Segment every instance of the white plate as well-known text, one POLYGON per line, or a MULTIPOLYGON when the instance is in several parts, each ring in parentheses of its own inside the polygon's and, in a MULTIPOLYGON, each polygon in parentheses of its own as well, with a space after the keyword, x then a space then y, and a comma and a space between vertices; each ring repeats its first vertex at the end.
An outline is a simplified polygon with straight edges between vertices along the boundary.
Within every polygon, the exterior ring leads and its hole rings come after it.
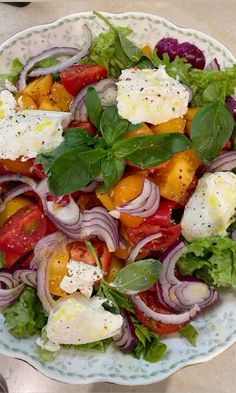
MULTIPOLYGON (((164 359, 158 363, 152 364, 136 359, 129 355, 125 355, 111 347, 104 355, 90 352, 79 352, 66 350, 62 353, 51 363, 41 364, 38 359, 35 342, 35 338, 24 340, 16 339, 9 334, 0 314, 0 353, 9 356, 23 359, 47 376, 57 380, 73 384, 104 381, 127 385, 150 384, 164 379, 184 366, 209 360, 231 346, 236 340, 236 320, 235 293, 224 291, 221 304, 205 314, 205 316, 193 323, 199 332, 199 337, 196 347, 191 346, 186 340, 180 338, 176 335, 172 335, 165 339, 168 346, 168 352, 164 359)), ((13 58, 17 57, 23 61, 45 49, 55 46, 77 46, 81 43, 80 36, 80 27, 86 22, 92 30, 94 35, 106 29, 103 23, 88 12, 68 16, 48 25, 42 25, 30 28, 15 35, 0 46, 0 56, 1 72, 6 71, 10 66, 13 58)), ((236 62, 234 56, 220 43, 206 34, 190 29, 181 28, 162 18, 152 15, 140 13, 110 14, 104 13, 114 24, 133 27, 134 32, 131 37, 138 45, 148 44, 152 46, 162 37, 171 36, 180 40, 194 43, 204 51, 207 61, 217 58, 223 68, 236 62)))

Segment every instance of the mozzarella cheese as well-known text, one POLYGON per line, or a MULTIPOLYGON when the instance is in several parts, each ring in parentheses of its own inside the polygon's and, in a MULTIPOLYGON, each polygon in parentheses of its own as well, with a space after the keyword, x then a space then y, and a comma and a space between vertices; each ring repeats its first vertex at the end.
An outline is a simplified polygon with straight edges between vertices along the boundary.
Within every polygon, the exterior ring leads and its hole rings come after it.
POLYGON ((197 188, 185 207, 184 214, 181 223, 183 236, 190 241, 196 238, 207 237, 214 235, 224 236, 228 227, 234 220, 236 209, 236 175, 229 172, 218 172, 213 174, 207 173, 199 180, 197 188))
POLYGON ((156 70, 152 69, 145 69, 141 70, 137 69, 131 69, 123 70, 117 84, 118 89, 117 96, 117 105, 119 115, 135 124, 143 122, 147 122, 155 125, 182 116, 187 112, 189 97, 189 92, 186 87, 176 80, 168 76, 163 65, 156 70))
POLYGON ((102 278, 102 274, 101 269, 96 266, 90 265, 83 262, 71 260, 67 265, 69 276, 64 276, 60 284, 60 288, 66 292, 71 294, 75 292, 79 289, 81 293, 88 298, 90 298, 92 294, 93 288, 95 282, 102 278))
POLYGON ((26 110, 16 111, 16 101, 12 93, 7 90, 3 90, 0 94, 0 158, 14 160, 20 157, 22 161, 36 157, 37 154, 52 150, 60 144, 63 140, 62 134, 65 127, 68 126, 71 120, 71 114, 64 112, 45 111, 35 110, 26 110))
POLYGON ((123 319, 121 315, 113 314, 105 310, 102 306, 103 301, 105 300, 95 296, 89 300, 80 294, 75 294, 67 297, 66 299, 59 301, 56 307, 50 311, 46 331, 48 339, 54 343, 59 344, 73 344, 75 345, 88 343, 105 339, 113 336, 119 333, 123 323, 123 319))

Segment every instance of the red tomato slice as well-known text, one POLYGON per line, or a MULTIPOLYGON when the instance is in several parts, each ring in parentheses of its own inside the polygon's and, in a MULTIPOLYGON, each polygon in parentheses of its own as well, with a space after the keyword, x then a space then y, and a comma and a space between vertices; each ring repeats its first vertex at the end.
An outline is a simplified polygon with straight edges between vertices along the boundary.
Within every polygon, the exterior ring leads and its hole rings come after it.
POLYGON ((33 249, 35 245, 47 232, 47 222, 43 213, 40 208, 36 205, 30 205, 20 209, 6 221, 0 229, 0 250, 11 253, 18 254, 24 254, 28 252, 33 249))
POLYGON ((181 231, 181 226, 178 224, 168 228, 162 228, 157 225, 148 224, 145 222, 138 227, 134 228, 128 228, 126 229, 128 236, 130 240, 133 244, 137 244, 141 240, 149 235, 157 233, 161 233, 162 235, 161 237, 146 244, 144 249, 148 249, 154 251, 163 250, 169 247, 175 243, 179 238, 181 231))
MULTIPOLYGON (((83 262, 92 265, 96 265, 95 259, 94 258, 92 254, 88 251, 85 243, 80 241, 77 241, 73 243, 71 250, 71 258, 74 260, 83 262)), ((95 248, 98 256, 101 262, 104 274, 107 275, 110 269, 112 256, 107 247, 105 243, 104 243, 100 241, 96 240, 91 242, 92 244, 95 248)))
POLYGON ((25 254, 19 254, 9 253, 5 252, 4 255, 4 261, 7 267, 10 268, 25 254))
MULTIPOLYGON (((153 319, 148 317, 136 307, 135 306, 135 311, 137 319, 146 327, 150 330, 156 333, 163 334, 168 334, 173 333, 179 330, 180 330, 183 325, 175 324, 164 324, 153 319)), ((162 305, 158 300, 157 295, 153 293, 155 292, 149 291, 144 291, 146 292, 139 293, 139 295, 149 308, 156 312, 164 314, 170 314, 173 312, 172 311, 162 305)))
POLYGON ((87 130, 90 135, 93 136, 95 135, 96 131, 96 129, 92 123, 79 120, 73 120, 70 124, 68 128, 81 128, 87 130))
POLYGON ((98 65, 75 65, 68 68, 61 72, 61 79, 63 84, 67 91, 73 95, 77 95, 81 89, 89 84, 95 83, 102 79, 107 78, 108 74, 108 70, 104 66, 98 65))
POLYGON ((158 225, 162 227, 167 228, 173 225, 172 215, 172 211, 177 207, 177 203, 173 201, 166 200, 162 200, 160 203, 159 207, 155 214, 147 218, 145 221, 146 224, 158 225))

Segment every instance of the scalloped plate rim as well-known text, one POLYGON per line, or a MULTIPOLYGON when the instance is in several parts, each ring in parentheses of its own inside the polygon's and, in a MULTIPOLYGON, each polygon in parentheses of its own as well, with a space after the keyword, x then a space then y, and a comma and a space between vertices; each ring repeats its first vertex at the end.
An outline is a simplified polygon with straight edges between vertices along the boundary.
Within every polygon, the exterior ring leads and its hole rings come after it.
MULTIPOLYGON (((49 378, 66 383, 73 384, 87 384, 97 382, 108 382, 128 386, 126 385, 131 385, 135 386, 140 385, 146 385, 162 381, 179 370, 188 366, 201 363, 208 361, 226 350, 236 342, 236 332, 232 332, 234 333, 227 343, 222 343, 217 347, 212 349, 210 353, 196 357, 196 359, 188 360, 181 362, 167 372, 162 374, 162 376, 156 375, 145 380, 139 377, 135 381, 134 379, 125 381, 118 375, 115 377, 88 377, 82 380, 79 376, 72 379, 68 376, 51 375, 50 370, 45 369, 43 364, 40 364, 29 356, 22 353, 14 353, 14 351, 2 347, 0 342, 0 354, 24 361, 49 378)), ((191 33, 195 33, 206 39, 210 39, 216 46, 220 47, 225 51, 232 62, 236 62, 236 59, 232 52, 219 41, 207 34, 198 30, 186 27, 179 26, 168 19, 150 13, 138 12, 114 13, 99 11, 106 16, 118 19, 122 19, 124 17, 142 17, 151 18, 153 21, 156 20, 166 23, 174 28, 177 28, 184 32, 191 33)), ((13 40, 20 39, 25 34, 38 31, 45 28, 45 27, 56 26, 62 22, 71 21, 78 16, 87 17, 92 15, 91 10, 86 12, 82 12, 74 13, 44 24, 35 25, 26 29, 24 29, 13 35, 3 42, 0 46, 0 54, 13 40)))

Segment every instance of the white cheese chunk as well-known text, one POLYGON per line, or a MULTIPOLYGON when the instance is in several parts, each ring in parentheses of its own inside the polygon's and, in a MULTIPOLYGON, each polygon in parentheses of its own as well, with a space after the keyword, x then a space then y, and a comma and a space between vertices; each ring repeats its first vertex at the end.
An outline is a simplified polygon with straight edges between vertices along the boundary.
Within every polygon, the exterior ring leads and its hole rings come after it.
POLYGON ((74 294, 58 302, 55 308, 51 310, 46 328, 47 338, 55 344, 73 344, 75 345, 88 343, 105 339, 113 336, 119 333, 123 323, 123 319, 121 315, 113 314, 102 307, 104 300, 98 297, 95 297, 88 299, 80 294, 74 294))
POLYGON ((117 84, 118 89, 117 98, 117 104, 119 115, 135 124, 143 122, 147 122, 156 125, 184 115, 188 109, 189 93, 188 89, 176 80, 168 76, 164 66, 160 66, 157 70, 153 69, 145 69, 141 70, 137 69, 129 69, 123 70, 117 84))
POLYGON ((199 181, 197 188, 185 207, 184 214, 181 223, 183 236, 190 241, 196 238, 207 237, 214 235, 225 236, 227 229, 234 219, 236 211, 236 175, 229 172, 218 172, 214 173, 206 173, 199 181))
POLYGON ((20 157, 22 161, 38 156, 37 154, 52 150, 60 144, 63 140, 62 134, 65 127, 68 126, 71 120, 71 114, 64 112, 33 110, 22 110, 17 112, 15 111, 16 103, 14 96, 7 90, 0 91, 0 158, 14 160, 20 157))
POLYGON ((61 289, 68 293, 73 293, 79 290, 82 294, 88 298, 92 296, 93 286, 95 282, 102 278, 102 273, 100 269, 96 266, 90 265, 83 262, 71 260, 67 265, 69 276, 64 276, 60 284, 61 289))

